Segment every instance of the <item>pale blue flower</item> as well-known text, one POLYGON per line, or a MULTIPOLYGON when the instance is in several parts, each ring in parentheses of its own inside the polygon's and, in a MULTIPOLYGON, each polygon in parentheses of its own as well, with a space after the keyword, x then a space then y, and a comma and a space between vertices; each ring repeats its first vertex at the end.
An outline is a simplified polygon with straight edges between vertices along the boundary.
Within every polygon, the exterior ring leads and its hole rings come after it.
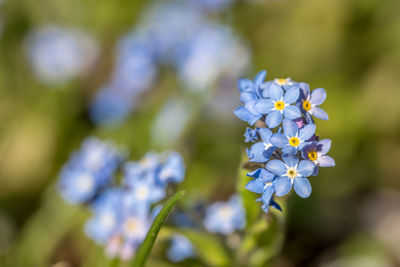
POLYGON ((320 105, 324 102, 327 96, 325 89, 321 88, 314 89, 311 93, 308 84, 303 84, 303 85, 301 89, 301 96, 298 103, 299 106, 303 112, 310 121, 312 121, 312 116, 319 118, 319 119, 328 120, 329 118, 328 114, 321 108, 318 106, 320 105))
POLYGON ((286 195, 290 191, 293 186, 296 193, 302 198, 306 198, 310 195, 312 190, 310 182, 307 178, 312 175, 315 167, 315 164, 311 161, 307 160, 303 160, 299 161, 298 158, 290 156, 291 157, 283 157, 283 161, 279 160, 273 160, 269 161, 266 165, 267 170, 278 176, 273 182, 274 187, 276 196, 280 197, 286 195))
POLYGON ((270 139, 273 134, 271 130, 267 128, 257 128, 256 130, 260 137, 261 141, 256 143, 252 145, 250 149, 247 149, 247 153, 249 160, 249 161, 254 162, 261 162, 260 163, 268 161, 272 154, 275 150, 276 148, 275 146, 271 144, 270 139))
POLYGON ((243 229, 245 225, 245 213, 243 208, 242 203, 238 196, 232 195, 228 202, 217 202, 213 204, 207 208, 206 216, 204 220, 204 224, 207 230, 214 233, 219 233, 224 235, 228 235, 232 233, 237 230, 243 229))
POLYGON ((176 234, 171 239, 171 245, 169 249, 167 251, 167 256, 170 261, 175 262, 179 262, 183 261, 188 258, 191 258, 195 256, 195 250, 192 244, 185 236, 176 234))
POLYGON ((275 146, 282 149, 282 153, 285 154, 294 155, 297 151, 301 150, 310 138, 314 135, 316 128, 315 124, 306 124, 303 128, 299 129, 297 125, 294 121, 288 119, 284 119, 282 124, 283 128, 283 133, 276 133, 270 138, 270 142, 275 146))

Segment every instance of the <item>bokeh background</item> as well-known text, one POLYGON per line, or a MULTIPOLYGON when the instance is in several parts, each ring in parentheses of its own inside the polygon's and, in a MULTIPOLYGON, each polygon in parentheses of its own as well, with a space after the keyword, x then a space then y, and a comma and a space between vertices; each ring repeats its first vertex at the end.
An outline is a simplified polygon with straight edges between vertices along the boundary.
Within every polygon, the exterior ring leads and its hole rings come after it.
MULTIPOLYGON (((190 78, 184 77, 185 69, 182 64, 162 59, 157 61, 157 75, 140 74, 138 79, 145 76, 152 81, 137 92, 121 97, 136 99, 128 104, 116 102, 115 107, 93 116, 93 103, 102 88, 111 84, 119 63, 121 38, 157 23, 158 16, 147 16, 157 5, 156 1, 100 0, 38 1, 4 0, 0 7, 0 266, 101 266, 101 249, 85 236, 82 229, 83 222, 88 215, 84 209, 68 206, 58 197, 54 187, 61 167, 86 136, 92 135, 111 140, 130 151, 131 159, 138 159, 149 150, 175 149, 183 153, 187 167, 186 181, 180 186, 188 191, 185 201, 187 206, 228 198, 235 190, 240 159, 244 147, 243 136, 246 124, 234 117, 232 111, 239 103, 235 80, 240 77, 253 77, 259 70, 268 69, 267 79, 290 77, 294 80, 308 82, 312 88, 324 87, 329 95, 323 107, 330 115, 330 121, 317 121, 319 135, 334 141, 330 154, 336 161, 336 168, 324 168, 317 177, 312 178, 313 194, 305 200, 293 195, 288 200, 284 242, 282 250, 273 261, 274 266, 400 266, 400 21, 398 0, 289 0, 229 1, 225 6, 200 12, 211 25, 221 25, 230 32, 221 40, 240 43, 240 49, 222 60, 229 60, 229 69, 220 62, 219 53, 198 55, 198 59, 212 57, 203 63, 194 58, 196 65, 190 78), (40 69, 40 63, 35 63, 35 53, 42 53, 41 57, 56 58, 58 52, 49 48, 34 50, 35 32, 46 27, 79 30, 85 47, 71 63, 66 76, 58 76, 55 65, 52 74, 40 69), (204 87, 192 89, 199 83, 195 78, 212 75, 204 87), (113 110, 125 104, 129 106, 122 114, 113 110), (111 121, 100 121, 110 113, 111 121)), ((168 266, 161 249, 155 249, 150 266, 168 266)), ((191 24, 195 18, 191 16, 184 17, 178 10, 176 17, 185 19, 175 22, 165 19, 158 24, 191 24)), ((209 43, 206 37, 199 51, 219 51, 209 43)), ((172 38, 183 33, 166 32, 165 36, 172 38)), ((192 261, 189 266, 202 266, 201 262, 192 261)), ((183 52, 186 47, 176 47, 177 52, 183 52)), ((199 3, 193 9, 203 9, 199 3)))

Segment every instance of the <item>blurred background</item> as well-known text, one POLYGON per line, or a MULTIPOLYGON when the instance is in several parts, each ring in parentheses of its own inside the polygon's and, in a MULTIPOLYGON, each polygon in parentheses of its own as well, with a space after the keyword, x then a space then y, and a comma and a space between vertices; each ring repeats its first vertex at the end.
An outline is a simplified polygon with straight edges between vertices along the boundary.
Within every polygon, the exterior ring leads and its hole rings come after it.
MULTIPOLYGON (((245 146, 243 134, 247 124, 234 117, 232 111, 240 103, 235 80, 240 77, 252 78, 259 70, 268 69, 267 80, 290 77, 294 80, 308 82, 312 88, 324 87, 329 95, 323 107, 330 115, 330 121, 317 121, 318 135, 334 141, 330 154, 336 161, 336 168, 323 168, 318 176, 311 179, 313 194, 305 200, 293 195, 288 200, 283 250, 274 258, 273 266, 400 266, 400 21, 398 0, 258 0, 214 1, 190 0, 170 1, 84 0, 52 1, 2 0, 0 4, 0 266, 102 266, 94 261, 102 250, 84 235, 82 225, 88 215, 86 210, 68 206, 58 197, 54 187, 60 170, 72 151, 78 149, 83 139, 92 135, 111 140, 130 151, 130 158, 137 160, 149 150, 175 149, 184 155, 187 172, 186 180, 180 187, 187 189, 186 206, 228 198, 235 190, 241 154, 245 146), (25 263, 9 263, 16 257, 25 263)), ((156 248, 150 266, 169 266, 156 248)), ((195 260, 181 266, 204 266, 195 260)))

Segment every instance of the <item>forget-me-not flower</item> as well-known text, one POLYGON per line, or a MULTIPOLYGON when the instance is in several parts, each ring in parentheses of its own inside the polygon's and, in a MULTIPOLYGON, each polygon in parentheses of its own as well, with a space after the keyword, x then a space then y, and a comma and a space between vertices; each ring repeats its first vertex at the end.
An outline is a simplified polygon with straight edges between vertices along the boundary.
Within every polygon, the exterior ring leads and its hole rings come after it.
POLYGON ((171 243, 170 247, 167 251, 167 256, 170 261, 175 262, 179 262, 183 261, 188 258, 195 256, 195 250, 192 244, 185 236, 179 234, 175 234, 171 239, 171 243))
POLYGON ((306 198, 310 195, 312 190, 310 182, 307 178, 312 175, 315 165, 312 161, 307 160, 303 160, 299 161, 299 159, 295 157, 290 156, 288 157, 283 157, 283 161, 281 160, 270 160, 266 165, 267 170, 279 177, 273 182, 276 196, 282 196, 286 195, 290 191, 293 186, 296 193, 302 198, 306 198))
POLYGON ((277 147, 282 148, 282 153, 285 154, 294 155, 297 151, 301 150, 310 138, 314 135, 316 128, 315 124, 306 124, 303 128, 299 129, 296 123, 292 120, 284 119, 282 124, 283 128, 283 133, 276 133, 270 138, 270 142, 277 147))
POLYGON ((269 128, 275 128, 281 123, 283 118, 285 118, 293 120, 301 117, 301 113, 298 107, 293 104, 298 100, 300 93, 299 87, 295 85, 284 91, 281 86, 277 85, 276 83, 272 83, 269 87, 269 95, 270 99, 265 99, 258 101, 255 106, 255 110, 263 114, 266 114, 265 122, 269 128))
POLYGON ((325 155, 329 152, 331 145, 331 140, 329 139, 325 139, 305 145, 302 150, 302 155, 304 159, 310 160, 314 162, 317 166, 322 167, 331 167, 335 166, 335 162, 334 159, 327 155, 325 155))
POLYGON ((328 114, 321 108, 318 106, 320 105, 324 102, 327 96, 325 89, 321 88, 317 88, 310 92, 310 90, 308 84, 303 83, 303 85, 301 88, 301 96, 299 100, 299 105, 302 110, 306 116, 310 121, 312 121, 312 117, 311 116, 324 120, 328 120, 329 118, 328 114))
POLYGON ((258 201, 262 201, 263 203, 262 207, 265 212, 268 213, 270 205, 277 209, 281 211, 281 207, 273 199, 273 195, 275 192, 275 188, 273 184, 274 180, 276 179, 276 175, 262 168, 256 170, 247 174, 248 177, 255 178, 248 183, 245 188, 250 191, 255 193, 262 194, 262 195, 258 201))
POLYGON ((217 202, 213 204, 207 208, 206 216, 204 220, 204 224, 207 230, 214 233, 220 233, 224 235, 228 235, 232 233, 236 230, 244 229, 243 228, 245 225, 245 213, 241 201, 237 195, 232 195, 228 202, 217 202))
POLYGON ((267 128, 257 128, 256 130, 261 138, 261 142, 258 142, 252 145, 250 149, 247 149, 247 153, 248 155, 249 161, 254 162, 264 162, 268 161, 272 154, 275 150, 276 148, 275 146, 271 144, 270 139, 273 134, 271 130, 267 128))

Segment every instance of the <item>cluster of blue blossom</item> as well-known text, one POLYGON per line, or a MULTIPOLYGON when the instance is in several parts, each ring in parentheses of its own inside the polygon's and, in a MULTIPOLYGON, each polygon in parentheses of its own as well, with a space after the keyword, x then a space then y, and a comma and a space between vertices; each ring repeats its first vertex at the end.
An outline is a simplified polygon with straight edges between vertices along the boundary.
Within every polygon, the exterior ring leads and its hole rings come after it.
POLYGON ((33 70, 38 80, 46 84, 54 85, 66 82, 73 78, 83 75, 87 72, 94 62, 98 54, 98 46, 90 36, 81 30, 64 28, 53 25, 46 25, 31 32, 27 38, 27 47, 29 59, 33 70))
POLYGON ((224 235, 228 235, 233 233, 234 231, 243 229, 245 226, 245 212, 240 198, 236 195, 232 195, 228 201, 224 202, 220 201, 213 204, 207 208, 206 215, 204 220, 204 224, 206 228, 209 232, 215 233, 219 233, 224 235))
POLYGON ((179 78, 186 88, 196 91, 202 91, 215 85, 221 78, 234 77, 249 63, 249 51, 243 44, 232 32, 230 28, 210 21, 207 11, 218 10, 232 1, 209 1, 185 0, 173 1, 159 2, 144 11, 143 17, 132 31, 122 38, 117 46, 115 66, 110 79, 98 92, 94 98, 90 108, 90 114, 93 121, 98 124, 115 124, 124 120, 134 108, 139 95, 153 86, 158 73, 159 65, 168 65, 177 71, 179 78))
POLYGON ((308 177, 317 175, 320 167, 330 167, 335 165, 334 159, 327 155, 331 146, 331 139, 321 139, 315 134, 316 128, 313 117, 328 120, 328 115, 320 106, 326 99, 325 89, 319 88, 311 91, 307 83, 293 81, 289 78, 285 79, 277 79, 265 82, 266 71, 262 71, 256 75, 255 80, 241 79, 237 82, 240 93, 240 99, 243 104, 234 111, 235 115, 240 119, 258 127, 254 128, 247 128, 245 134, 245 142, 255 143, 247 151, 249 161, 258 163, 264 166, 246 174, 253 179, 245 186, 248 190, 262 195, 259 200, 263 202, 263 209, 267 214, 270 206, 280 210, 282 209, 274 200, 273 195, 280 197, 288 194, 292 187, 299 196, 303 198, 310 196, 312 190, 308 177))
POLYGON ((71 204, 86 204, 90 206, 93 216, 86 224, 85 229, 87 235, 101 245, 105 245, 107 254, 111 257, 120 257, 124 259, 130 259, 134 254, 136 249, 142 242, 153 220, 161 208, 155 204, 166 196, 166 189, 169 184, 183 182, 185 169, 182 158, 178 152, 172 152, 161 154, 149 153, 140 161, 136 162, 130 161, 111 144, 93 137, 84 141, 80 150, 72 155, 61 171, 59 186, 59 190, 62 196, 71 204), (120 168, 124 174, 119 184, 115 179, 116 173, 120 168))

